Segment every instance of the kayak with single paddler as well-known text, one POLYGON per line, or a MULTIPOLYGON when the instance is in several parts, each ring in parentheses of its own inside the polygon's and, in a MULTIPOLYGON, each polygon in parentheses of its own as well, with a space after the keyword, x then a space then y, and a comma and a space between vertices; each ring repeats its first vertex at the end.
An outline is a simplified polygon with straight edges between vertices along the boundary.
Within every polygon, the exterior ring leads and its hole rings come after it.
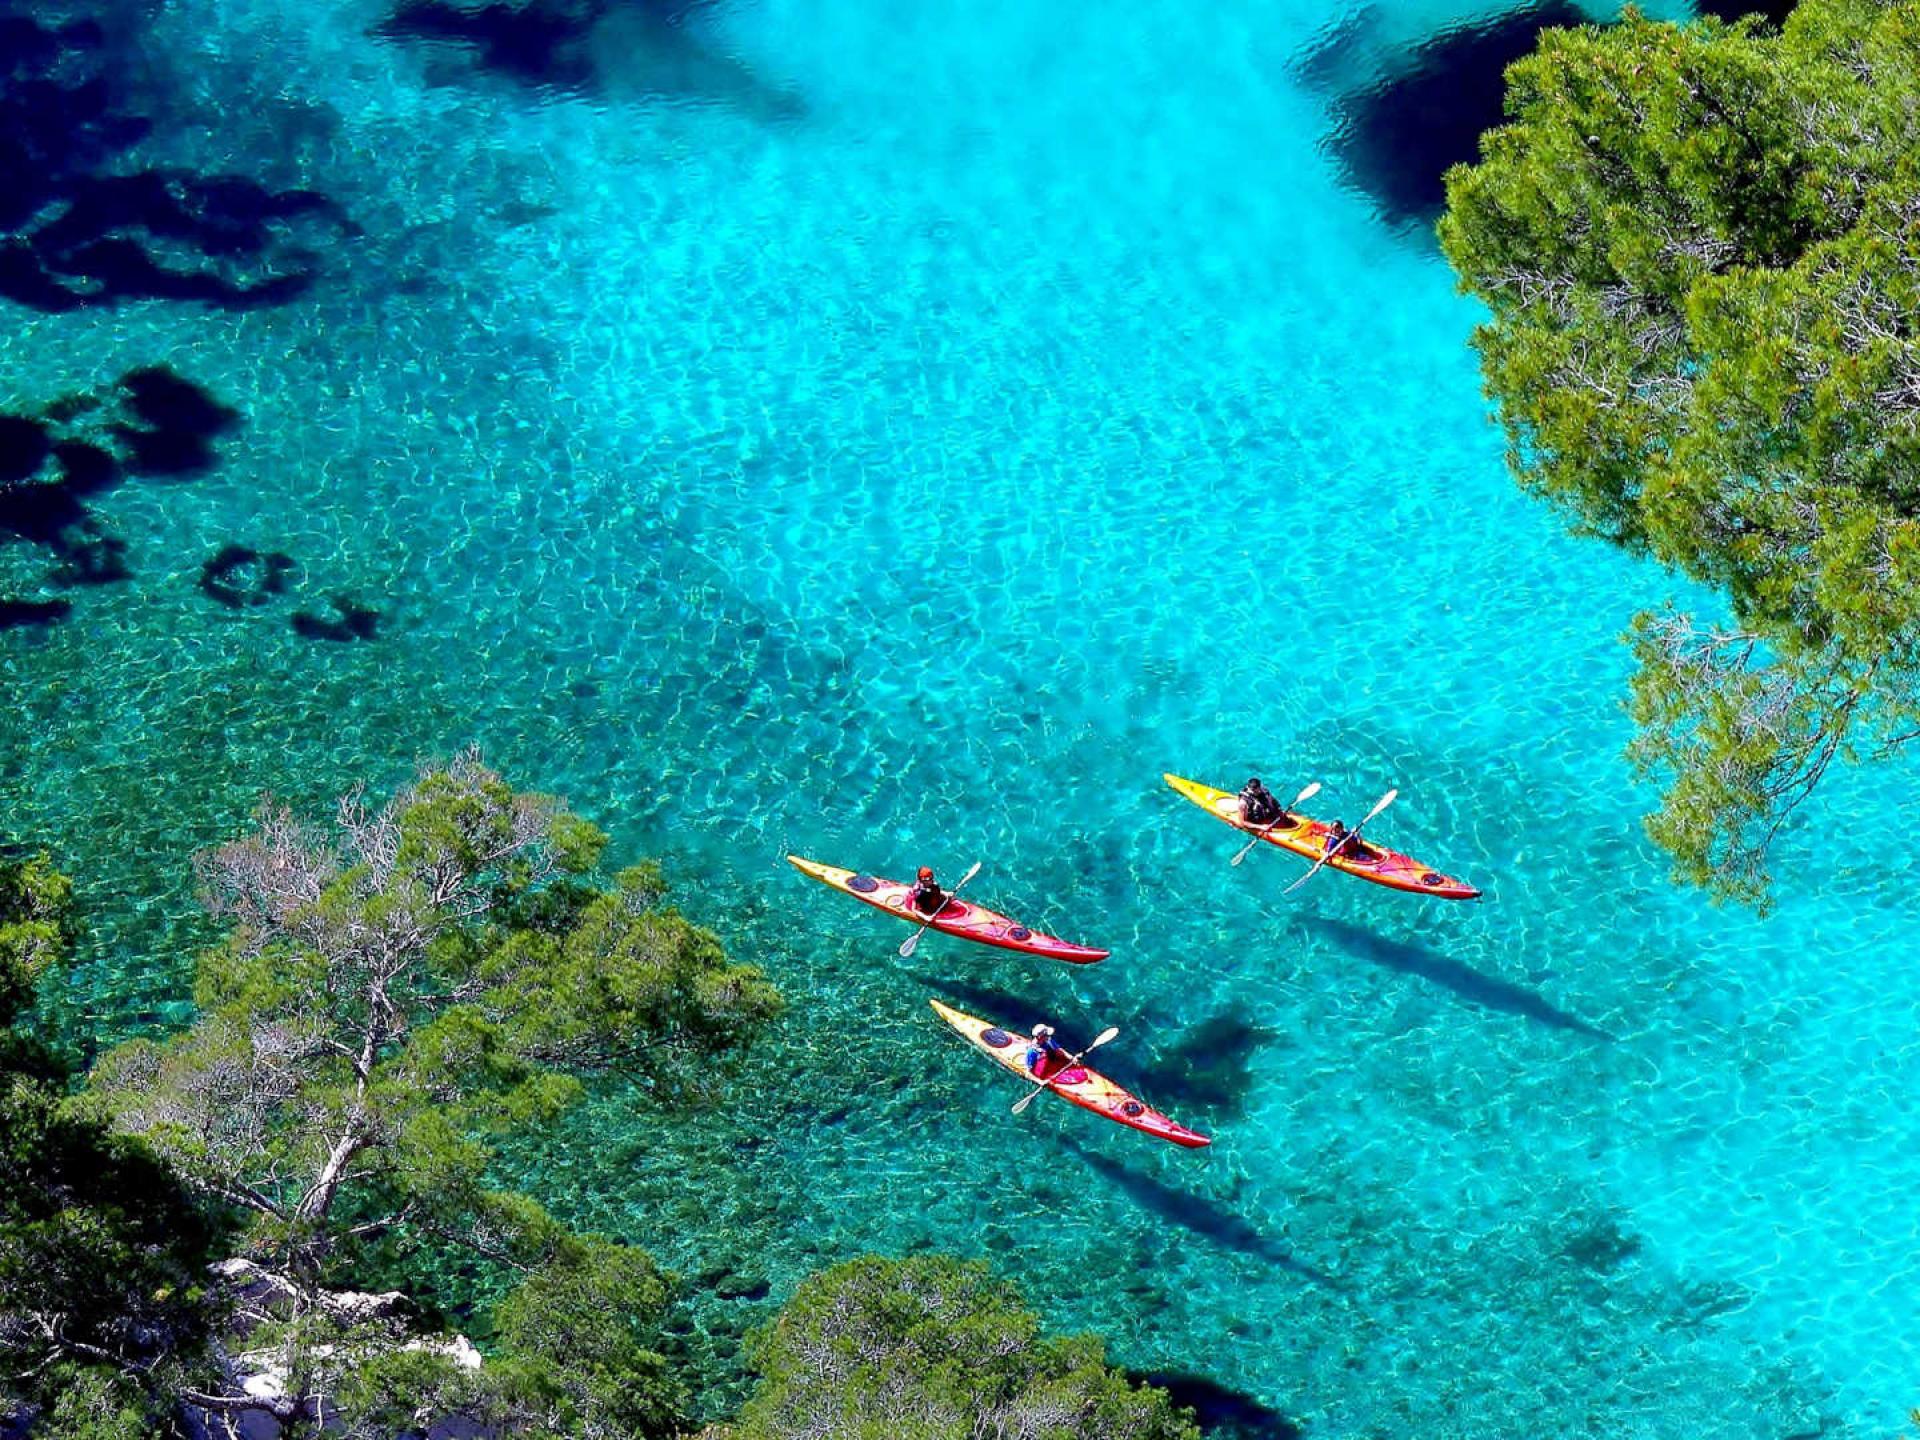
MULTIPOLYGON (((1080 1064, 1070 1065, 1050 1077, 1047 1087, 1069 1101, 1123 1125, 1188 1148, 1210 1146, 1212 1138, 1192 1130, 1153 1109, 1105 1076, 1080 1064)), ((954 1009, 938 1000, 929 1000, 935 1012, 970 1043, 1008 1069, 1037 1085, 1039 1079, 1028 1070, 1025 1057, 1027 1042, 1021 1035, 954 1009)))
POLYGON ((955 895, 936 916, 928 917, 908 904, 912 885, 824 864, 790 854, 785 858, 804 874, 905 921, 968 940, 1074 964, 1094 963, 1107 957, 1109 950, 1079 945, 1045 934, 955 895))

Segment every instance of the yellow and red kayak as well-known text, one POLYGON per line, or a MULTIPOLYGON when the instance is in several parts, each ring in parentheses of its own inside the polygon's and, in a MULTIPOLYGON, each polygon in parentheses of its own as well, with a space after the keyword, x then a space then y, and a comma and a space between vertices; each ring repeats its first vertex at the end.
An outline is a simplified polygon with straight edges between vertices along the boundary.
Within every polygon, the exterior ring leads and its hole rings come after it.
MULTIPOLYGON (((1191 1149, 1210 1145, 1212 1138, 1187 1128, 1141 1102, 1129 1092, 1092 1069, 1076 1064, 1054 1074, 1049 1088, 1071 1102, 1122 1124, 1191 1149)), ((1035 1081, 1026 1064, 1027 1040, 1021 1035, 954 1009, 936 999, 929 1002, 936 1013, 973 1045, 1010 1070, 1028 1080, 1035 1081)))
POLYGON ((938 916, 930 919, 908 907, 911 885, 824 864, 790 854, 785 858, 804 874, 901 919, 968 940, 1074 964, 1094 963, 1107 957, 1109 950, 1078 945, 1038 931, 962 898, 952 897, 938 916))
MULTIPOLYGON (((1326 861, 1327 867, 1395 889, 1453 899, 1477 899, 1482 892, 1406 855, 1366 841, 1358 854, 1344 853, 1326 861)), ((1221 820, 1248 834, 1259 834, 1262 828, 1243 821, 1237 794, 1167 773, 1163 778, 1177 792, 1221 820)), ((1327 823, 1289 814, 1289 820, 1266 831, 1263 839, 1312 862, 1322 858, 1332 831, 1327 823)))

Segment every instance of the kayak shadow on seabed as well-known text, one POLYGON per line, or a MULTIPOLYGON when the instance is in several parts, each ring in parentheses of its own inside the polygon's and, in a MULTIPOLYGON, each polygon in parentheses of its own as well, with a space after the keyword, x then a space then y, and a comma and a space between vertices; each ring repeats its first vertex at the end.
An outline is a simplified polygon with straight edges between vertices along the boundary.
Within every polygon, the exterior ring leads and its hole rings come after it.
POLYGON ((1613 1043, 1617 1036, 1557 1007, 1536 992, 1500 978, 1486 974, 1424 946, 1383 936, 1363 927, 1333 918, 1307 915, 1298 917, 1298 924, 1350 954, 1393 971, 1425 979, 1448 990, 1474 1006, 1518 1015, 1546 1026, 1613 1043))
POLYGON ((1169 1106, 1216 1125, 1239 1118, 1256 1083, 1255 1055, 1280 1038, 1280 1031, 1250 1021, 1238 1012, 1228 1011, 1181 1030, 1157 1057, 1149 1057, 1140 1075, 1140 1088, 1169 1106))
POLYGON ((950 1003, 971 1008, 1002 1025, 1012 1026, 1023 1035, 1035 1021, 1064 1024, 1072 1032, 1078 1024, 1077 1017, 1084 1008, 1063 985, 1057 987, 1044 980, 1037 982, 1033 990, 1023 993, 974 982, 918 972, 909 972, 914 980, 932 994, 950 1003))
POLYGON ((1347 1284, 1337 1276, 1304 1262, 1243 1218, 1217 1202, 1183 1191, 1132 1169, 1088 1147, 1070 1135, 1062 1138, 1063 1147, 1154 1215, 1226 1249, 1256 1258, 1339 1292, 1347 1290, 1347 1284))

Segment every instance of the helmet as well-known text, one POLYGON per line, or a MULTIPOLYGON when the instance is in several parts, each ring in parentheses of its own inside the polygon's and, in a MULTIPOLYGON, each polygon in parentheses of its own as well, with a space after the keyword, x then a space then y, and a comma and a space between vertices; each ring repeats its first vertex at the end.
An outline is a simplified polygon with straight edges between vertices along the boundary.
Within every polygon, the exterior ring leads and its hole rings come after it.
POLYGON ((1051 1036, 1054 1032, 1052 1026, 1042 1023, 1036 1023, 1032 1029, 1032 1034, 1035 1039, 1051 1036))
POLYGON ((931 867, 923 865, 918 868, 917 878, 922 881, 929 881, 933 879, 934 873, 931 867))

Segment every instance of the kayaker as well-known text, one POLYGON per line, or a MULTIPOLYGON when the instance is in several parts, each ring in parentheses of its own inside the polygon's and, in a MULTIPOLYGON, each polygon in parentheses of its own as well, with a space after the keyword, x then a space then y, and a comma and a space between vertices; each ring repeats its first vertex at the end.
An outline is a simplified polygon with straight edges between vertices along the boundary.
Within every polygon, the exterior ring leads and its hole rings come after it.
POLYGON ((1373 855, 1356 831, 1348 831, 1342 821, 1335 819, 1325 841, 1324 852, 1329 858, 1340 856, 1357 861, 1372 860, 1373 855))
POLYGON ((1046 1079, 1057 1073, 1070 1057, 1054 1039, 1053 1027, 1041 1023, 1034 1025, 1025 1058, 1028 1071, 1039 1079, 1046 1079))
POLYGON ((932 868, 924 865, 918 868, 916 881, 908 897, 912 907, 925 917, 936 917, 945 909, 950 897, 936 882, 932 868))
POLYGON ((1260 827, 1274 826, 1288 818, 1285 809, 1267 789, 1258 777, 1250 777, 1238 796, 1243 823, 1260 827))

